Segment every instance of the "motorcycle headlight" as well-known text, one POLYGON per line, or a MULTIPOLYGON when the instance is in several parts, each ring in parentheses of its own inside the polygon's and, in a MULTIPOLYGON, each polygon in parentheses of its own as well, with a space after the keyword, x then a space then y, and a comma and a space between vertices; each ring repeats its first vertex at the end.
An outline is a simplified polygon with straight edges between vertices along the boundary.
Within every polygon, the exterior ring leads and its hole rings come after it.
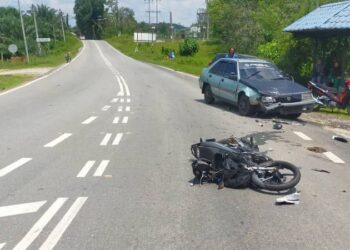
POLYGON ((262 102, 265 103, 275 103, 276 101, 277 100, 273 97, 269 96, 263 96, 262 98, 262 102))
POLYGON ((313 98, 311 93, 302 93, 302 100, 304 101, 308 100, 312 100, 313 98))

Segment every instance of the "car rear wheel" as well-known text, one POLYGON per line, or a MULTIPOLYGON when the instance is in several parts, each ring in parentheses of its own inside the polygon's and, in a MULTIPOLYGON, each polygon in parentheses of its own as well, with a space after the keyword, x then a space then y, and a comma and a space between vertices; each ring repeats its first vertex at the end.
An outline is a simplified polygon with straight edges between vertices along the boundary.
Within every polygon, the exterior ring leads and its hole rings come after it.
POLYGON ((215 100, 212 93, 211 88, 208 84, 205 88, 204 93, 204 98, 206 103, 208 104, 212 104, 214 101, 215 100))
POLYGON ((238 110, 240 115, 244 116, 248 116, 252 114, 253 109, 252 105, 251 105, 248 97, 244 94, 240 96, 238 103, 238 110))

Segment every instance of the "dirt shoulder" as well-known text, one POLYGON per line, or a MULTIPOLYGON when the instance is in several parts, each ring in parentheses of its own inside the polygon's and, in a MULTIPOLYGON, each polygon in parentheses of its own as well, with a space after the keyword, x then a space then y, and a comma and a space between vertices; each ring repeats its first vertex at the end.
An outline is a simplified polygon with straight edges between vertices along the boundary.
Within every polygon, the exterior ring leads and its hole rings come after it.
POLYGON ((47 74, 49 72, 55 68, 52 67, 44 67, 40 68, 35 68, 17 69, 1 69, 0 71, 0 75, 30 75, 39 76, 47 74))
POLYGON ((300 118, 300 120, 307 122, 316 124, 322 126, 323 128, 334 132, 345 137, 350 138, 350 119, 347 119, 336 116, 338 115, 319 113, 321 112, 313 112, 311 113, 307 113, 303 114, 300 118))

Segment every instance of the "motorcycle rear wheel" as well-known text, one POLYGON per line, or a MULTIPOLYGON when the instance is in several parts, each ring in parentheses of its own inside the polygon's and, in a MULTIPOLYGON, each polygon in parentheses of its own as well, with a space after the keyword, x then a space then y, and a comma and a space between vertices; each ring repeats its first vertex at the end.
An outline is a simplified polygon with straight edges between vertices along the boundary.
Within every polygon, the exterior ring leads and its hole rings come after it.
POLYGON ((347 107, 346 107, 348 115, 350 115, 350 103, 348 103, 347 107))
POLYGON ((287 190, 296 186, 299 182, 301 178, 301 174, 299 169, 297 167, 290 163, 282 161, 271 161, 268 165, 264 164, 266 168, 267 167, 276 167, 274 172, 269 171, 265 171, 261 173, 253 172, 252 179, 252 183, 258 187, 262 189, 273 191, 278 191, 287 190), (292 173, 283 174, 281 170, 290 172, 292 173), (286 177, 290 176, 293 178, 289 179, 286 177))

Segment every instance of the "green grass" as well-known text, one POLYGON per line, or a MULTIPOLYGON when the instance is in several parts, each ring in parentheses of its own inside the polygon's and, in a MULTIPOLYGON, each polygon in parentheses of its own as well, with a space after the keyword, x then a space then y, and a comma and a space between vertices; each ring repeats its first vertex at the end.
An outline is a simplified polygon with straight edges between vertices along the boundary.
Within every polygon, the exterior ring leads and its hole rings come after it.
POLYGON ((0 92, 6 90, 7 90, 21 84, 22 83, 30 80, 34 78, 34 76, 28 75, 0 75, 0 92))
POLYGON ((186 57, 180 56, 178 52, 179 46, 180 41, 168 41, 160 43, 154 43, 154 45, 142 43, 138 45, 138 52, 135 52, 136 45, 133 41, 132 37, 121 36, 123 37, 115 37, 106 39, 110 44, 125 54, 138 60, 146 62, 160 65, 168 67, 178 71, 186 72, 192 74, 199 75, 204 67, 207 67, 209 62, 213 59, 214 55, 219 52, 224 52, 227 50, 220 47, 217 43, 199 41, 200 48, 199 52, 195 56, 191 57, 186 57), (176 56, 175 60, 169 60, 167 55, 162 54, 162 47, 171 49, 175 50, 176 56))
POLYGON ((3 62, 0 61, 0 69, 19 69, 23 68, 44 67, 54 67, 59 65, 65 62, 65 56, 68 51, 70 51, 73 58, 77 54, 79 50, 82 46, 82 42, 76 37, 71 34, 67 33, 66 38, 66 44, 62 41, 56 41, 54 48, 49 51, 46 56, 38 57, 40 56, 30 55, 30 63, 22 62, 17 63, 3 62))
POLYGON ((350 120, 350 114, 349 116, 346 109, 342 109, 334 108, 333 110, 330 108, 321 108, 319 112, 325 114, 334 115, 334 116, 350 120))

